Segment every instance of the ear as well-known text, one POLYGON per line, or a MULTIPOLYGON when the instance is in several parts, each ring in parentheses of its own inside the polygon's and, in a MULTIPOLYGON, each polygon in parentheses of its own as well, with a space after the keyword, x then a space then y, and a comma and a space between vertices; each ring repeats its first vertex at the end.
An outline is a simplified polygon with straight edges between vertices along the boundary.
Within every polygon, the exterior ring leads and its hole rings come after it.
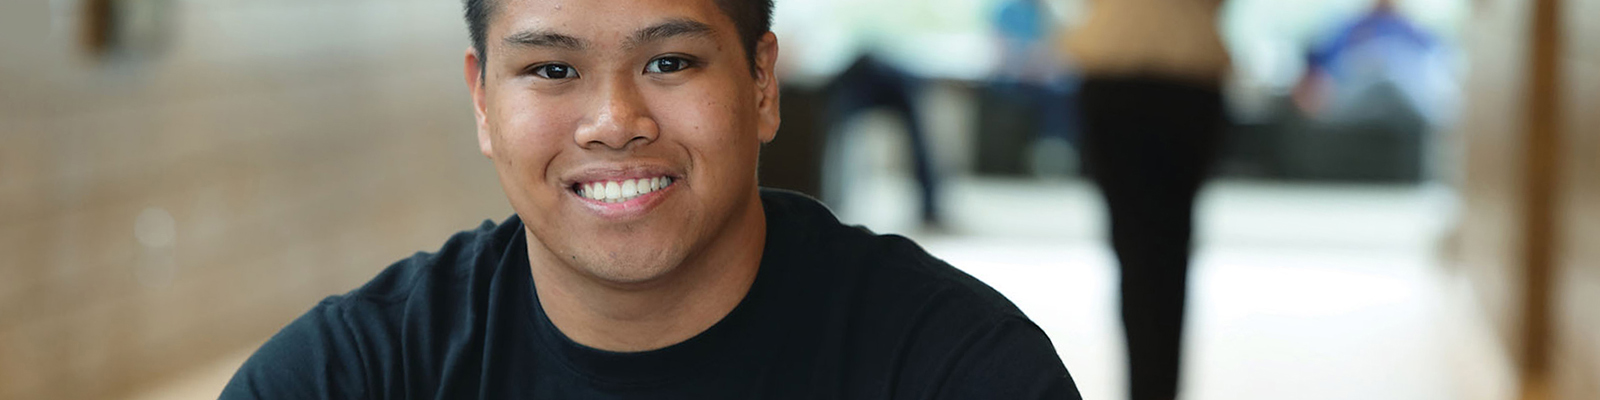
POLYGON ((478 141, 481 153, 488 157, 493 158, 493 145, 486 115, 485 86, 485 73, 482 65, 483 61, 472 47, 466 50, 463 72, 471 94, 474 109, 478 141))
POLYGON ((769 143, 774 140, 781 121, 779 104, 780 96, 780 86, 776 73, 776 69, 779 50, 778 40, 773 32, 766 32, 757 44, 755 58, 755 78, 756 98, 758 109, 760 139, 762 143, 769 143))

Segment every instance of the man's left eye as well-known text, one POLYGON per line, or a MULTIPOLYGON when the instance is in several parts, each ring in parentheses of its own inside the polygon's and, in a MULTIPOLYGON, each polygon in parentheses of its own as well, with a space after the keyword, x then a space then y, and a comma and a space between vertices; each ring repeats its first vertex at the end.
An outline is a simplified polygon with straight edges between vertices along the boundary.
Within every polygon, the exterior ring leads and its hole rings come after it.
POLYGON ((650 61, 646 68, 646 73, 671 73, 680 71, 688 68, 692 65, 690 61, 682 57, 669 56, 654 59, 650 61))

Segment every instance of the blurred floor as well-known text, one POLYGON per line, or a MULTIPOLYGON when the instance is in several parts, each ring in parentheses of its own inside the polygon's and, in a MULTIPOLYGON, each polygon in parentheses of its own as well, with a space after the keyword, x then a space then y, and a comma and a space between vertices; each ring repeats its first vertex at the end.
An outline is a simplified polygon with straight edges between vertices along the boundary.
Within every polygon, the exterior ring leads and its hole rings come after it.
MULTIPOLYGON (((1454 353, 1470 328, 1447 304, 1451 285, 1437 266, 1434 247, 1450 200, 1424 187, 1308 185, 1224 181, 1209 187, 1202 202, 1202 239, 1193 276, 1185 382, 1187 399, 1461 399, 1455 374, 1474 355, 1454 353)), ((949 187, 951 225, 946 232, 921 232, 914 226, 913 187, 908 179, 874 176, 847 198, 858 206, 839 210, 845 219, 868 224, 881 232, 907 232, 938 256, 990 283, 1018 304, 1049 333, 1087 399, 1121 399, 1124 395, 1120 327, 1115 314, 1115 272, 1109 250, 1102 243, 1098 200, 1092 187, 1081 182, 957 179, 949 187)), ((242 352, 135 398, 140 399, 212 398, 247 353, 242 352)))

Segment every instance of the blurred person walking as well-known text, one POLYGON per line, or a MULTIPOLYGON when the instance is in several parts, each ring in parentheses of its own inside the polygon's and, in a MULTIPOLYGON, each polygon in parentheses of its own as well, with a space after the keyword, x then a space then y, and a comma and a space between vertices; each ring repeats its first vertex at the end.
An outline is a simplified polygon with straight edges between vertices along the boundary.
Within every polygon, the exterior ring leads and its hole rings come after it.
POLYGON ((1121 310, 1128 352, 1129 396, 1135 400, 1177 398, 1182 335, 1195 199, 1214 159, 1226 119, 1220 84, 1232 66, 1215 24, 1222 0, 1090 0, 1087 19, 1062 42, 1065 52, 1084 74, 1079 100, 1084 124, 1084 161, 1089 173, 1101 190, 1110 213, 1111 241, 1121 268, 1121 310))

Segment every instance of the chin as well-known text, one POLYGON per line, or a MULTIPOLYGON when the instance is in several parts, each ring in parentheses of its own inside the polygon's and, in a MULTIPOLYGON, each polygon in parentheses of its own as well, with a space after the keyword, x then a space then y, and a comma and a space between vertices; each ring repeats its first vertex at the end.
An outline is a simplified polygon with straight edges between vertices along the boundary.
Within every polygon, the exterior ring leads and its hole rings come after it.
POLYGON ((597 263, 589 263, 575 266, 602 281, 615 284, 622 284, 626 285, 647 283, 658 280, 674 271, 678 264, 673 258, 661 257, 645 257, 639 258, 629 257, 622 259, 603 257, 597 257, 597 263))
POLYGON ((581 243, 567 243, 575 246, 570 254, 575 254, 576 258, 569 258, 570 266, 600 281, 615 284, 641 284, 659 280, 663 277, 672 274, 686 258, 688 243, 672 240, 693 236, 686 232, 657 233, 652 235, 645 235, 643 229, 619 235, 601 235, 586 241, 591 245, 585 246, 581 243))

